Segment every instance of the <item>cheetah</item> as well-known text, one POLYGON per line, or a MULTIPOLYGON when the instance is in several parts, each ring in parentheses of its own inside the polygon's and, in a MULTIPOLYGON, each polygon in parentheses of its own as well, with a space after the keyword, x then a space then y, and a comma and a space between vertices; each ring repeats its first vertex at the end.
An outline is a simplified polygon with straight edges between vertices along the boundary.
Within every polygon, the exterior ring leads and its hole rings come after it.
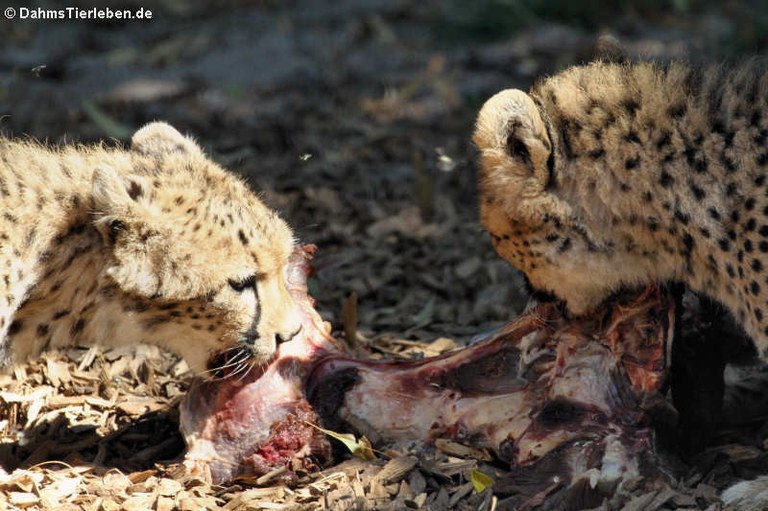
POLYGON ((300 329, 300 319, 285 284, 286 266, 296 240, 287 224, 252 192, 243 181, 208 159, 198 145, 165 123, 156 122, 139 129, 132 137, 130 149, 76 146, 49 148, 33 141, 0 140, 0 366, 6 368, 44 350, 80 344, 130 345, 147 341, 181 355, 195 373, 245 370, 246 365, 262 362, 274 353, 277 343, 291 338, 300 329))
POLYGON ((528 94, 519 90, 504 90, 487 101, 478 115, 474 141, 480 152, 480 217, 498 253, 527 276, 533 288, 546 291, 565 301, 570 312, 579 315, 595 309, 610 294, 623 287, 640 285, 652 281, 677 281, 724 304, 754 340, 765 358, 768 354, 768 62, 755 60, 737 67, 698 68, 677 62, 664 66, 652 63, 624 64, 598 62, 573 68, 537 83, 528 94))
MULTIPOLYGON (((761 357, 768 360, 768 60, 754 59, 734 65, 697 67, 681 62, 667 64, 595 62, 570 68, 535 84, 529 92, 507 89, 490 98, 479 111, 473 140, 479 151, 480 217, 498 254, 524 273, 532 288, 562 299, 571 313, 578 315, 594 310, 608 296, 622 288, 655 282, 680 283, 725 307, 753 341, 761 357)), ((757 486, 733 490, 732 503, 752 491, 757 486)))

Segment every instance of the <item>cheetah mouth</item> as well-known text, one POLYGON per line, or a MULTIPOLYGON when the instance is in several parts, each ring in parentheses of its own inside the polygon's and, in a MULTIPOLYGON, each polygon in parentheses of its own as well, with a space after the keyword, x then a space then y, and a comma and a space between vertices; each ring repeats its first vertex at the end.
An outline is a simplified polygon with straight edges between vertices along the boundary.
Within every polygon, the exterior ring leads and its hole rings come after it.
POLYGON ((254 351, 253 347, 245 343, 238 343, 237 345, 213 355, 209 360, 204 375, 209 380, 224 380, 236 378, 241 380, 251 373, 264 365, 259 363, 261 360, 254 351))

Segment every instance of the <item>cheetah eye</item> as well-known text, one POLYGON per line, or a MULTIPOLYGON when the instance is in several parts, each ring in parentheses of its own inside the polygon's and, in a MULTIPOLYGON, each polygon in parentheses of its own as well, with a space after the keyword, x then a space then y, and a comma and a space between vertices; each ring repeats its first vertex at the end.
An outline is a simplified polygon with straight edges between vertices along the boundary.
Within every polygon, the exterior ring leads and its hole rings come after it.
POLYGON ((228 279, 229 286, 235 291, 239 293, 243 292, 246 288, 255 288, 256 280, 256 275, 252 275, 240 280, 228 279))

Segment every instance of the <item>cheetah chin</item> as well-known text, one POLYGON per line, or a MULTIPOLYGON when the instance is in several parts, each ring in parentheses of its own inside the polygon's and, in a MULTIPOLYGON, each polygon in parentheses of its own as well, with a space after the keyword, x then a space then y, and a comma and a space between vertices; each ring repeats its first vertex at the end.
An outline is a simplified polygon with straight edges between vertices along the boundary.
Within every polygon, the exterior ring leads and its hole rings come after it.
POLYGON ((247 366, 268 360, 279 342, 292 338, 301 324, 285 282, 287 264, 294 247, 294 237, 287 224, 261 202, 243 181, 208 159, 197 144, 168 125, 157 121, 142 128, 133 135, 130 149, 89 146, 48 147, 34 142, 0 139, 0 280, 0 363, 4 368, 47 349, 83 344, 127 345, 144 342, 153 343, 182 355, 195 372, 221 377, 245 371, 247 366))

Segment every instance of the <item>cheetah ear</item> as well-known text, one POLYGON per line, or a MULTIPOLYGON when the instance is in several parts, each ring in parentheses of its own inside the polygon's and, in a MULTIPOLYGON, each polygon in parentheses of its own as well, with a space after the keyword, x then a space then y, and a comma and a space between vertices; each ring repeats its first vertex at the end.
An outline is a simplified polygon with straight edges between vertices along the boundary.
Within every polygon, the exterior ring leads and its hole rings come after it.
POLYGON ((484 104, 478 116, 473 140, 480 150, 485 168, 502 168, 519 179, 533 178, 530 184, 537 184, 536 188, 544 189, 552 178, 552 144, 544 121, 537 105, 529 95, 522 91, 514 89, 509 89, 497 93, 484 104))
POLYGON ((95 169, 92 180, 92 194, 96 211, 109 214, 126 211, 141 199, 149 194, 151 184, 147 178, 136 175, 120 176, 112 166, 102 165, 95 169))
POLYGON ((139 205, 142 198, 148 194, 151 186, 146 178, 134 175, 120 176, 115 169, 109 166, 104 165, 97 168, 94 172, 92 180, 92 191, 94 214, 94 224, 108 245, 114 245, 119 234, 138 219, 142 217, 139 205))
POLYGON ((191 139, 184 136, 178 131, 167 123, 161 122, 153 122, 139 129, 133 136, 131 140, 131 149, 136 152, 143 155, 148 156, 158 157, 169 154, 179 154, 202 155, 204 151, 191 139))
POLYGON ((594 59, 604 62, 613 63, 625 63, 629 62, 629 56, 626 48, 615 35, 608 33, 604 33, 599 36, 594 47, 594 59))

